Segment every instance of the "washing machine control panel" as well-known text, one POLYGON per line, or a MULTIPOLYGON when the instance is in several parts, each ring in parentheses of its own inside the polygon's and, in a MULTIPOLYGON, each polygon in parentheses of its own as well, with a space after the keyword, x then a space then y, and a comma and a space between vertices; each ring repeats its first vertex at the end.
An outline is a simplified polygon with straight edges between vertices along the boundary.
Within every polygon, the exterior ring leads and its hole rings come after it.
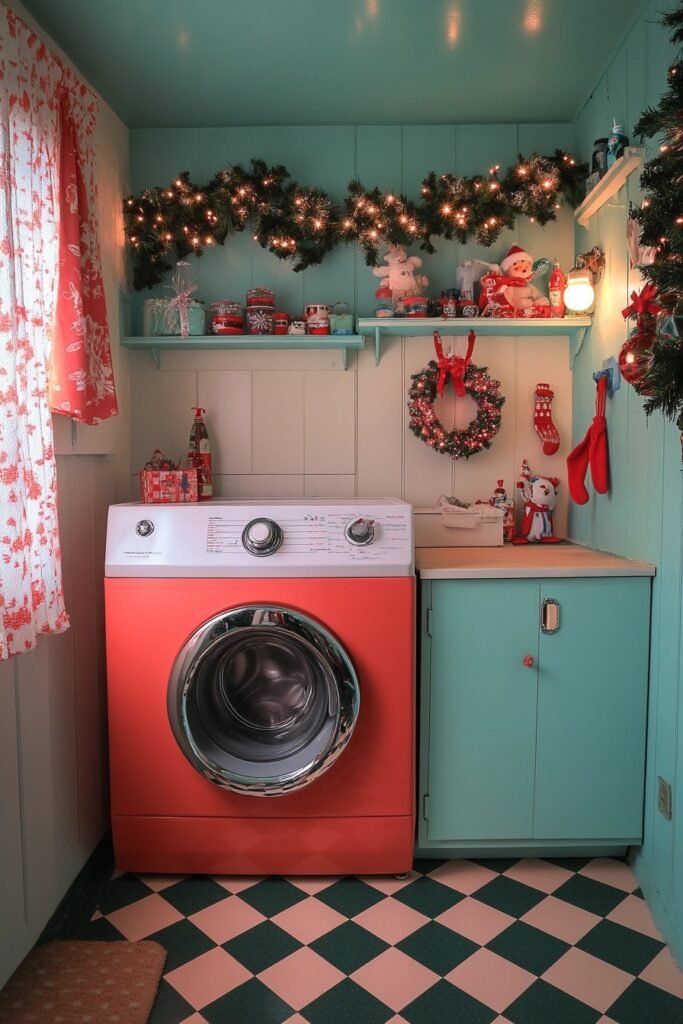
POLYGON ((201 503, 144 505, 134 503, 112 506, 109 513, 105 572, 107 576, 210 577, 249 577, 258 574, 260 560, 268 577, 347 576, 403 576, 414 574, 412 506, 395 499, 348 498, 344 499, 321 499, 225 501, 218 499, 201 503))
POLYGON ((273 554, 281 547, 283 540, 283 531, 277 522, 268 518, 255 518, 246 525, 242 532, 242 543, 246 551, 257 557, 265 557, 273 554))
POLYGON ((346 526, 344 532, 347 541, 351 544, 357 547, 361 547, 372 544, 375 539, 375 520, 365 517, 360 517, 350 521, 346 526))

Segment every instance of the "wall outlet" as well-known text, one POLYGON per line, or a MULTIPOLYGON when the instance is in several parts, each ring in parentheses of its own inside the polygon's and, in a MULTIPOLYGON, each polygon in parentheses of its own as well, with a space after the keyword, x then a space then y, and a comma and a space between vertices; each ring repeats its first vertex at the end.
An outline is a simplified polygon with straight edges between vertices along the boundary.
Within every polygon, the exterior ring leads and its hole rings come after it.
POLYGON ((660 776, 657 778, 658 792, 657 796, 658 804, 658 809, 663 816, 670 821, 672 817, 672 785, 660 776))

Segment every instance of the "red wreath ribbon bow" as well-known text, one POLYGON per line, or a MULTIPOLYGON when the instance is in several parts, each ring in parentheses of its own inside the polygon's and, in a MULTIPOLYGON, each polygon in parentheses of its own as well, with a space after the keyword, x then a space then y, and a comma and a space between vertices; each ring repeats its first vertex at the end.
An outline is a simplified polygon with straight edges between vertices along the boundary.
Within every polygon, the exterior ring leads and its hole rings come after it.
POLYGON ((468 334, 468 347, 465 356, 444 355, 443 344, 438 329, 434 334, 434 345, 439 373, 436 385, 437 394, 442 397, 449 374, 452 380, 455 393, 457 397, 464 397, 466 393, 464 378, 465 372, 470 363, 473 351, 476 336, 474 331, 470 330, 468 334))
POLYGON ((631 304, 622 310, 622 316, 626 319, 631 316, 636 315, 639 321, 646 313, 655 316, 664 310, 662 306, 654 301, 657 295, 657 289, 655 285, 648 283, 643 288, 639 294, 634 290, 631 294, 631 304))

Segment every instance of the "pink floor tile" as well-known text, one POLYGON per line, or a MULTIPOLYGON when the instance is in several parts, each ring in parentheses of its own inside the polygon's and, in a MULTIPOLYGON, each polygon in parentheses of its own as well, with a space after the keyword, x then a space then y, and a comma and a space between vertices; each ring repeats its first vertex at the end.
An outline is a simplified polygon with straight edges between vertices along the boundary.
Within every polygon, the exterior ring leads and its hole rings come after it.
POLYGON ((480 902, 473 898, 469 896, 437 917, 436 921, 441 924, 481 945, 485 945, 514 922, 515 918, 480 902))
POLYGON ((328 888, 338 880, 336 877, 294 876, 286 878, 290 883, 310 895, 314 895, 328 888))
POLYGON ((430 872, 429 877, 466 895, 470 895, 498 876, 496 872, 467 860, 450 860, 430 872))
POLYGON ((595 858, 582 868, 578 873, 596 881, 607 884, 627 892, 632 892, 638 888, 639 883, 629 865, 623 862, 608 858, 595 858))
POLYGON ((553 892, 572 876, 573 872, 546 861, 534 859, 518 860, 513 866, 504 872, 505 876, 548 894, 553 892))
POLYGON ((354 972, 350 978, 395 1011, 399 1011, 439 981, 439 975, 394 948, 390 948, 354 972))
POLYGON ((609 920, 633 929, 658 940, 663 940, 653 920, 648 907, 644 900, 633 895, 629 895, 606 916, 609 920))
POLYGON ((505 1018, 501 1016, 499 1016, 491 1023, 494 1024, 510 1024, 510 1022, 505 1018))
POLYGON ((272 918, 273 922, 303 943, 308 944, 345 922, 347 918, 313 897, 308 897, 291 907, 279 913, 272 918))
POLYGON ((138 941, 182 919, 183 915, 177 911, 174 907, 157 894, 152 894, 109 914, 105 915, 108 921, 114 925, 129 941, 138 941))
POLYGON ((263 915, 237 896, 226 896, 226 898, 190 916, 189 920, 217 944, 221 944, 266 920, 263 915))
POLYGON ((393 944, 397 943, 424 925, 428 923, 429 918, 389 896, 385 899, 357 915, 353 919, 356 923, 387 942, 393 944))
POLYGON ((674 960, 668 948, 664 948, 652 961, 640 975, 641 979, 670 993, 683 1001, 683 974, 674 960))
POLYGON ((91 917, 90 921, 95 921, 99 919, 102 919, 103 917, 102 913, 98 910, 96 910, 91 917))
POLYGON ((184 1019, 180 1024, 207 1024, 206 1020, 200 1013, 196 1013, 189 1017, 184 1019))
POLYGON ((262 876, 216 876, 213 880, 234 895, 253 886, 262 880, 262 876))
POLYGON ((169 887, 183 880, 184 876, 162 875, 141 875, 137 877, 154 892, 160 892, 169 887))
POLYGON ((259 974, 257 978, 297 1011, 344 979, 344 974, 309 948, 303 947, 259 974))
POLYGON ((536 976, 486 949, 480 949, 446 975, 446 980, 499 1013, 504 1010, 528 988, 536 981, 536 976))
POLYGON ((632 975, 606 962, 576 948, 571 948, 541 976, 543 980, 603 1013, 608 1009, 633 981, 632 975))
POLYGON ((189 1004, 196 1009, 200 1009, 229 992, 253 976, 250 972, 224 950, 218 947, 214 948, 165 975, 165 980, 171 984, 189 1004))
POLYGON ((309 1024, 304 1017, 297 1013, 292 1016, 288 1018, 284 1022, 284 1024, 309 1024))
POLYGON ((391 1017, 385 1024, 408 1024, 408 1022, 401 1016, 397 1014, 391 1017))
MULTIPOLYGON (((607 1016, 602 1016, 597 1022, 597 1024, 616 1024, 616 1022, 611 1018, 605 1017, 607 1016)), ((493 1023, 496 1024, 496 1022, 493 1023)))
POLYGON ((567 942, 573 944, 577 942, 600 922, 601 918, 596 915, 558 899, 551 895, 539 903, 524 915, 520 920, 567 942))
POLYGON ((405 879, 399 879, 392 876, 359 876, 367 884, 386 895, 391 895, 422 876, 417 872, 411 870, 405 879))

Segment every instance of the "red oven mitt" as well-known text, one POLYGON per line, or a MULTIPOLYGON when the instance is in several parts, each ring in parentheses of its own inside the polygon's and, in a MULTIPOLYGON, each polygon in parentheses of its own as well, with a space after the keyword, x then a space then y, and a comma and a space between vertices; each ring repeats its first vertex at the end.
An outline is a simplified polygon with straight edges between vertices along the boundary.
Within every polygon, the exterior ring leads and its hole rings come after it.
POLYGON ((585 436, 567 457, 568 479, 570 495, 577 504, 585 504, 590 498, 584 482, 587 470, 590 464, 592 482, 596 492, 605 494, 609 488, 609 462, 607 428, 605 416, 605 405, 607 385, 607 378, 603 376, 597 380, 596 414, 585 436))

